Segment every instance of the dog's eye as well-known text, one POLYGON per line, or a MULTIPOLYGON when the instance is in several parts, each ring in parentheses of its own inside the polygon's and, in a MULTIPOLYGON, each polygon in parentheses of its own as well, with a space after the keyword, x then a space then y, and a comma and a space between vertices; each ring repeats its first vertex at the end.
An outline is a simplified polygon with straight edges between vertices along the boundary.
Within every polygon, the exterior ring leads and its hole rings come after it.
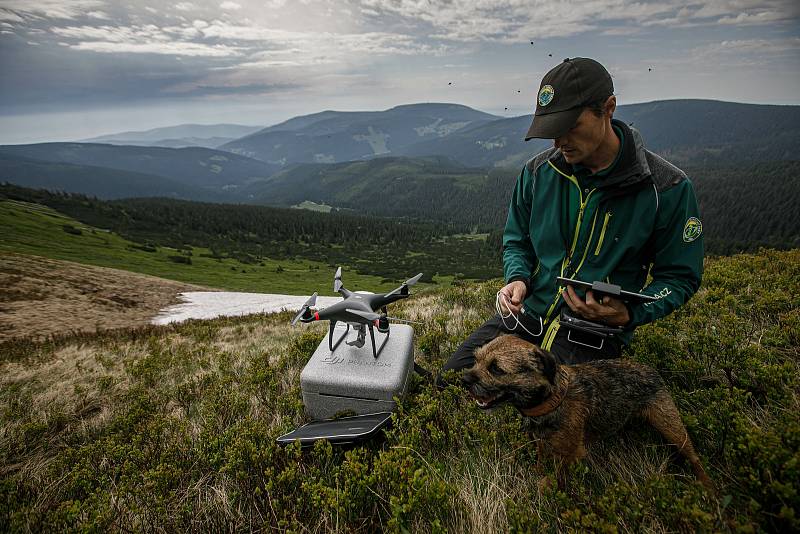
POLYGON ((493 361, 489 367, 488 369, 490 373, 496 376, 497 376, 505 374, 505 372, 498 366, 496 361, 493 361))

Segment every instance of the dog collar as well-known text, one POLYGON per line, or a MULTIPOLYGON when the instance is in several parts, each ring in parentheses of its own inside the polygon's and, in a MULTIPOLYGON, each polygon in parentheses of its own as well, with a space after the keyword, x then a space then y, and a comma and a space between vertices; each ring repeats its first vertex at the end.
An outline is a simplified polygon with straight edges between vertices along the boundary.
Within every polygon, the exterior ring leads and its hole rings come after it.
POLYGON ((545 415, 555 410, 561 403, 563 399, 562 392, 557 391, 550 395, 544 402, 532 408, 520 409, 520 411, 524 416, 535 417, 545 415))

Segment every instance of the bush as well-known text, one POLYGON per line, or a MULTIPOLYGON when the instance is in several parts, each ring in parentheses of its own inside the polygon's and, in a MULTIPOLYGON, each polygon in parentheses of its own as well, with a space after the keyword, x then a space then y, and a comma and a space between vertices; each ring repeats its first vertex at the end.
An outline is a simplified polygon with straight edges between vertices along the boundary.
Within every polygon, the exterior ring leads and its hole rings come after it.
POLYGON ((171 255, 167 257, 171 262, 177 263, 191 265, 192 261, 191 257, 180 255, 171 255))
POLYGON ((82 235, 82 233, 81 229, 77 228, 74 226, 70 224, 65 224, 61 226, 63 227, 62 228, 66 233, 74 235, 82 235))

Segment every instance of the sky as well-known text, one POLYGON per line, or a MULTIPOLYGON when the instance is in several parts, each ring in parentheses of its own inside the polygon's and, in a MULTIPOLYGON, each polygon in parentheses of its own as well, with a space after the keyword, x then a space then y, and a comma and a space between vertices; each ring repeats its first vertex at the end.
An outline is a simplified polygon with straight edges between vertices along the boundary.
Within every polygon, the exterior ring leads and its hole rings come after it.
POLYGON ((298 115, 328 110, 379 110, 417 102, 453 102, 506 117, 532 113, 541 77, 566 57, 591 57, 603 63, 612 75, 619 104, 683 98, 701 98, 764 104, 800 104, 800 3, 796 0, 712 0, 704 2, 601 0, 570 1, 512 0, 199 0, 174 2, 162 0, 0 0, 0 144, 77 140, 99 135, 190 123, 227 123, 267 126, 298 115))

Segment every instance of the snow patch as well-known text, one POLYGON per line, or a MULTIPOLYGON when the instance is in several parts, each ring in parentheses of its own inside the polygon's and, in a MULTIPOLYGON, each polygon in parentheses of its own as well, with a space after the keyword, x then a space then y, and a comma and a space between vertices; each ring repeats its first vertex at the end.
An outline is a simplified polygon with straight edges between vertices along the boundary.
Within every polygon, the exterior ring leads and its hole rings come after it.
POLYGON ((314 161, 317 163, 335 163, 336 161, 335 155, 331 154, 317 153, 314 156, 314 161))
POLYGON ((485 141, 476 141, 476 143, 484 149, 489 150, 506 147, 507 143, 507 137, 501 137, 499 138, 495 138, 485 141))
POLYGON ((369 145, 375 155, 385 154, 390 152, 386 145, 386 141, 390 135, 384 133, 376 132, 372 126, 368 126, 369 135, 354 135, 352 136, 355 141, 366 141, 369 145))
POLYGON ((468 125, 470 121, 448 123, 442 124, 443 119, 439 118, 434 122, 425 126, 414 128, 418 136, 423 137, 427 135, 435 135, 439 137, 443 137, 468 125))
MULTIPOLYGON (((272 313, 288 310, 297 312, 308 299, 308 296, 235 292, 185 292, 178 295, 184 302, 161 310, 158 315, 151 320, 152 324, 160 325, 192 319, 210 319, 223 316, 238 316, 262 313, 272 313)), ((317 298, 316 307, 323 308, 329 306, 337 302, 341 301, 341 297, 328 297, 322 296, 317 298)))

